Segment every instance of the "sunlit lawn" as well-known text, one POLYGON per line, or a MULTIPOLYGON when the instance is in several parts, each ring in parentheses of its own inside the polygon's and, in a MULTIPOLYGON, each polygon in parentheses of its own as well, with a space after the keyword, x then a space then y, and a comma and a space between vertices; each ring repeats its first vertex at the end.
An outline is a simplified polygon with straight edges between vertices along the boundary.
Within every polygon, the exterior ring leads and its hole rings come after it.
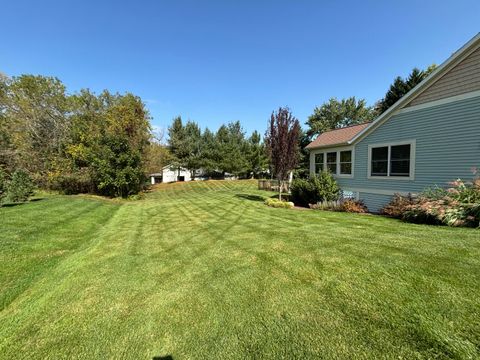
POLYGON ((79 196, 48 196, 38 201, 0 209, 0 359, 108 359, 147 359, 170 356, 174 359, 287 358, 480 358, 480 230, 413 225, 377 216, 268 208, 260 200, 272 194, 256 190, 254 181, 214 181, 161 185, 141 201, 118 202, 79 196))

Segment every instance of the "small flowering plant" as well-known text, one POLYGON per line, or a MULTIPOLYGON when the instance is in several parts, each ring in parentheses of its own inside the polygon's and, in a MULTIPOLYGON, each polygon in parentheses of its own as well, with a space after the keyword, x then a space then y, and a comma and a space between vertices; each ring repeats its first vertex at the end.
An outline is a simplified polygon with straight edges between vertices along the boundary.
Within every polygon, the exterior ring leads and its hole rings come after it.
POLYGON ((389 214, 387 210, 391 212, 394 210, 396 216, 411 222, 435 224, 445 224, 451 226, 463 226, 480 227, 480 174, 478 168, 473 168, 474 180, 466 182, 461 179, 457 179, 448 184, 450 188, 444 189, 438 187, 427 189, 414 199, 398 195, 393 201, 384 208, 384 213, 389 214))

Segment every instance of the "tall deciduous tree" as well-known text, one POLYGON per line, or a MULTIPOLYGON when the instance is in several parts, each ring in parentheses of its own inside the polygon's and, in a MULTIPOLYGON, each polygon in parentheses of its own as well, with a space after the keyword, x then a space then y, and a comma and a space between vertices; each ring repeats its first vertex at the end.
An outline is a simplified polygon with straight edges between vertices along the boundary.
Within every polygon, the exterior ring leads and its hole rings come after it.
POLYGON ((26 169, 35 176, 37 181, 43 183, 50 172, 55 170, 56 162, 61 156, 64 144, 68 135, 70 123, 68 115, 70 108, 65 87, 58 78, 29 75, 21 75, 10 80, 7 85, 3 80, 1 100, 2 121, 7 130, 14 151, 15 162, 14 166, 26 169))
POLYGON ((299 145, 300 126, 299 121, 295 118, 287 107, 280 107, 277 112, 272 112, 265 136, 265 143, 275 177, 279 180, 279 198, 280 200, 284 181, 289 177, 289 173, 296 167, 299 157, 299 145))
POLYGON ((383 99, 380 100, 375 106, 376 109, 379 115, 387 110, 401 98, 422 81, 433 71, 438 67, 435 64, 431 64, 427 69, 423 71, 417 68, 414 68, 407 78, 403 79, 402 77, 398 76, 393 81, 383 99))
POLYGON ((375 111, 372 107, 368 107, 364 99, 357 100, 354 96, 349 98, 338 100, 336 98, 332 98, 327 102, 318 107, 315 107, 313 114, 308 117, 307 123, 308 127, 307 134, 310 139, 315 136, 327 131, 334 129, 366 122, 373 120, 376 115, 375 111))
POLYGON ((157 173, 158 172, 171 161, 172 156, 166 145, 163 142, 163 131, 152 131, 150 141, 146 150, 145 168, 147 174, 157 173))

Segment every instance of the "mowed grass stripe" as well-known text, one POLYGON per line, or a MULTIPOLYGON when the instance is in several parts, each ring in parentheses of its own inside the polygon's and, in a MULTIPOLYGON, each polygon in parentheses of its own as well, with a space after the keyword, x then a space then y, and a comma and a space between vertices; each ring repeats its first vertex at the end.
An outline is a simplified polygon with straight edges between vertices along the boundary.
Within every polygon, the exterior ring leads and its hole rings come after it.
MULTIPOLYGON (((83 247, 73 251, 25 291, 0 313, 0 358, 36 357, 41 358, 115 358, 134 359, 170 355, 175 359, 191 358, 475 358, 478 354, 480 326, 475 320, 479 310, 479 240, 476 230, 412 225, 374 216, 267 208, 255 196, 266 197, 273 194, 255 190, 255 181, 209 181, 158 186, 145 200, 124 203, 92 233, 93 240, 83 247)), ((48 230, 42 228, 36 241, 53 242, 48 230)), ((39 211, 28 204, 23 208, 27 214, 39 211)))
POLYGON ((4 308, 26 289, 30 286, 60 261, 71 253, 90 243, 94 238, 94 234, 115 211, 117 206, 107 206, 96 201, 78 199, 67 203, 65 198, 48 198, 42 201, 41 208, 38 202, 33 203, 31 212, 26 212, 26 217, 22 217, 18 210, 23 206, 27 207, 31 205, 18 205, 14 208, 7 208, 1 209, 4 221, 2 227, 0 253, 0 261, 3 265, 0 270, 0 282, 2 290, 0 297, 0 310, 4 308))

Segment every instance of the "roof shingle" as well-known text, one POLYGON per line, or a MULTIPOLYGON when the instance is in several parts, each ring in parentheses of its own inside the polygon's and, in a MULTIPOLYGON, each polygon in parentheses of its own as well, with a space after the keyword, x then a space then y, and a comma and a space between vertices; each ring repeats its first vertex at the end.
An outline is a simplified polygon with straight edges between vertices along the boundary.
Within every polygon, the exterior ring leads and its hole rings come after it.
POLYGON ((352 139, 361 131, 370 125, 370 123, 362 123, 364 124, 355 125, 343 128, 333 130, 320 134, 316 139, 306 146, 306 149, 311 149, 319 147, 324 147, 345 144, 352 139))

